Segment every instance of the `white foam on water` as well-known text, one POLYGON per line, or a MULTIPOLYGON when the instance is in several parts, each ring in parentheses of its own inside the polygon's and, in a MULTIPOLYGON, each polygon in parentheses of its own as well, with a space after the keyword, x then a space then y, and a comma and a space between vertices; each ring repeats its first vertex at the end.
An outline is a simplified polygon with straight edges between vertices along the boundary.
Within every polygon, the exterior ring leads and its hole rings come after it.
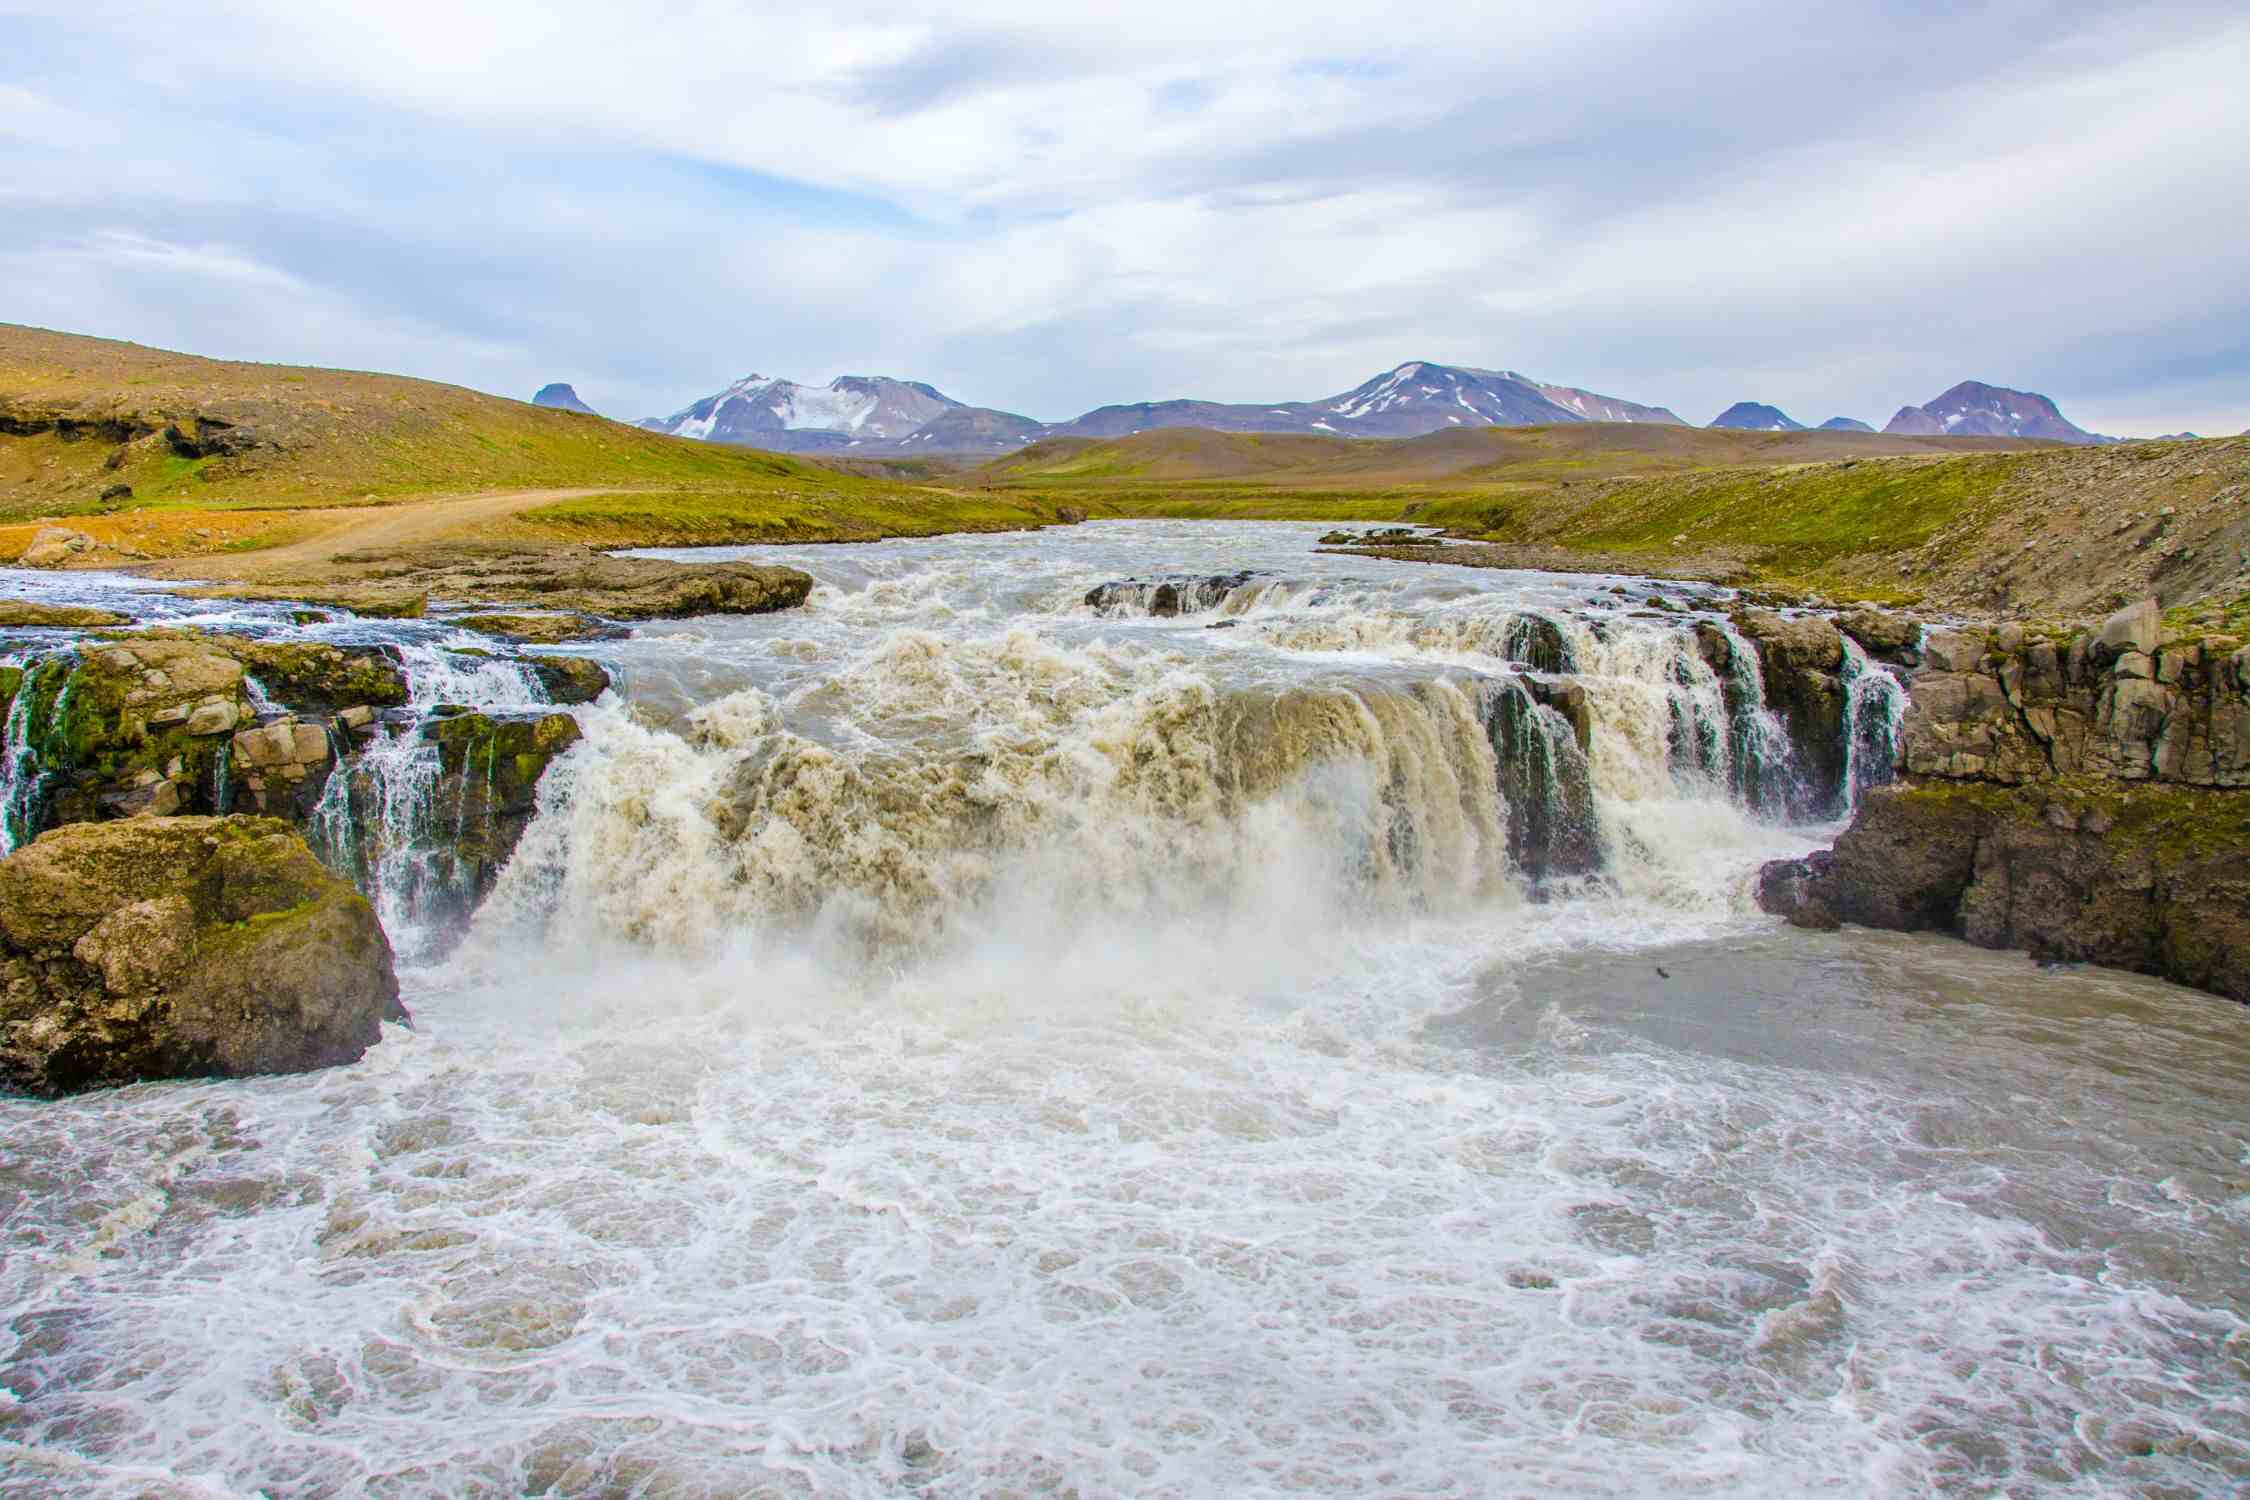
MULTIPOLYGON (((2192 995, 2114 1004, 2115 981, 2057 974, 2038 993, 2079 999, 1990 1047, 2022 961, 1962 951, 1935 990, 1875 938, 1773 939, 1746 892, 1758 862, 1817 842, 1731 802, 1724 754, 1674 751, 1724 721, 1724 691, 1681 626, 1626 617, 1588 584, 1334 560, 1185 620, 1098 619, 1078 601, 1133 562, 1216 573, 1302 561, 1303 529, 1216 527, 905 544, 796 555, 824 579, 802 615, 663 627, 617 647, 643 697, 580 710, 585 736, 541 781, 541 811, 463 946, 405 978, 415 1017, 355 1066, 297 1078, 138 1086, 52 1104, 0 1099, 0 1189, 11 1235, 0 1305, 0 1493, 117 1495, 2067 1495, 2221 1492, 2250 1474, 2243 1293, 2195 1267, 2238 1263, 2250 1230, 2238 1121, 2250 1099, 2250 1059, 2192 995), (1590 714, 1603 869, 1535 887, 1511 864, 1487 705, 1527 613, 1564 629, 1590 714), (1668 1038, 1731 1014, 1651 976, 1735 957, 1792 975, 1787 1028, 1823 1041, 1786 1061, 1668 1038)), ((505 703, 537 686, 515 668, 438 654, 415 674, 416 703, 505 703)))

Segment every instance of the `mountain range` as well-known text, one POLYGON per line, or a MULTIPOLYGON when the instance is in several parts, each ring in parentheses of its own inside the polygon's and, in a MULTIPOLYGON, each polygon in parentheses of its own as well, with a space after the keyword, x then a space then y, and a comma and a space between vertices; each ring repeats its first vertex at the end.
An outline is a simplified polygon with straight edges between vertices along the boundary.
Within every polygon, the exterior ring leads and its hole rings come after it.
MULTIPOLYGON (((821 387, 754 373, 666 417, 646 419, 637 425, 656 432, 784 452, 859 457, 998 455, 1051 438, 1115 438, 1160 428, 1388 439, 1415 437, 1458 428, 1537 426, 1592 422, 1687 425, 1669 409, 1546 382, 1515 371, 1409 361, 1339 394, 1314 401, 1226 403, 1186 399, 1101 406, 1068 421, 1047 424, 1016 413, 968 405, 925 383, 878 376, 842 376, 821 387)), ((1966 381, 1925 405, 1903 407, 1883 431, 1892 435, 2042 438, 2080 444, 2113 441, 2076 428, 2044 396, 1966 381)), ((1776 432, 1804 431, 1804 427, 1772 404, 1738 401, 1712 421, 1711 427, 1776 432)), ((543 387, 534 403, 586 410, 569 385, 543 387)), ((1838 416, 1823 424, 1824 430, 1872 432, 1866 423, 1838 416)))

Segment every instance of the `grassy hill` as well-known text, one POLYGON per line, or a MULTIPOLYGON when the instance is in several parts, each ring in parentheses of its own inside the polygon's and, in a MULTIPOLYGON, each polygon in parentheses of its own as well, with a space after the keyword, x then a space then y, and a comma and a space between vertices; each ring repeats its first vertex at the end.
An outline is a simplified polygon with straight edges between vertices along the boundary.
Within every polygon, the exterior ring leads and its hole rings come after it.
POLYGON ((999 498, 899 480, 844 473, 781 455, 673 438, 585 414, 547 409, 438 383, 372 373, 212 360, 125 343, 0 324, 0 522, 158 509, 218 513, 379 504, 451 493, 615 487, 616 494, 563 502, 542 518, 549 529, 594 540, 639 535, 656 521, 677 529, 679 540, 736 541, 784 536, 847 539, 1034 524, 1050 517, 1029 497, 999 498), (102 498, 119 485, 131 495, 102 498))
POLYGON ((1660 574, 1694 561, 1701 570, 1850 597, 1913 601, 1977 609, 2099 610, 2151 592, 2167 603, 2239 594, 2250 578, 2250 441, 2242 438, 2081 448, 2021 440, 1921 438, 1829 431, 1770 433, 1616 423, 1457 430, 1396 442, 1160 430, 1114 440, 1052 440, 988 463, 973 476, 1000 490, 1109 515, 1299 519, 1345 524, 1405 520, 1519 549, 1525 566, 1597 566, 1660 574))

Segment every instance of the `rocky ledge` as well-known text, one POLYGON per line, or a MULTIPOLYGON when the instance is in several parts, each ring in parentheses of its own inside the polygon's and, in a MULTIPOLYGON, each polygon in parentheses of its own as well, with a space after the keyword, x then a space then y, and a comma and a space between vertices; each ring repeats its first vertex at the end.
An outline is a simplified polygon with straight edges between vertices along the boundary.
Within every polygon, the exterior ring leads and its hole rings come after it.
POLYGON ((291 828, 271 819, 178 817, 78 824, 55 830, 0 862, 0 1083, 47 1095, 143 1080, 303 1071, 356 1060, 379 1038, 381 1021, 405 1019, 388 943, 368 902, 325 869, 291 828))
POLYGON ((1802 927, 1829 927, 1844 921, 1891 929, 1948 931, 1986 947, 2023 948, 2042 958, 2106 963, 2250 1001, 2250 650, 2232 636, 2166 641, 2153 600, 2067 636, 2039 638, 2012 624, 1990 633, 1934 632, 1927 637, 1897 749, 1900 784, 1870 792, 1832 851, 1768 865, 1760 876, 1760 904, 1802 927))
MULTIPOLYGON (((452 710, 423 716, 405 710, 410 690, 402 664, 387 648, 254 639, 215 632, 164 630, 83 640, 23 667, 0 667, 0 718, 8 726, 0 753, 7 832, 17 843, 66 825, 140 817, 247 813, 282 819, 313 836, 330 862, 364 876, 398 830, 392 777, 401 757, 370 755, 377 747, 431 746, 436 763, 415 787, 427 821, 450 831, 452 872, 446 883, 467 906, 482 895, 531 816, 537 779, 580 732, 569 714, 544 710, 508 715, 452 710)), ((610 686, 605 669, 580 657, 517 655, 557 708, 592 702, 610 686)))
POLYGON ((200 596, 336 603, 360 613, 420 615, 432 598, 464 605, 506 605, 624 620, 769 612, 801 606, 812 588, 812 577, 798 569, 746 562, 684 562, 610 555, 584 546, 497 542, 454 543, 347 552, 304 576, 272 575, 258 581, 187 590, 200 596))

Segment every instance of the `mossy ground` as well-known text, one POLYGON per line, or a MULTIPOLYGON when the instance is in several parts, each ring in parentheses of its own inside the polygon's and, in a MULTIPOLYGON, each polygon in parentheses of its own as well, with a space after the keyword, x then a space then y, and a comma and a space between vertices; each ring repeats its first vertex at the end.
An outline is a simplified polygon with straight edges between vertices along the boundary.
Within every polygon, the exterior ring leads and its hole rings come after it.
POLYGON ((760 492, 671 491, 623 492, 557 502, 527 511, 516 518, 516 526, 540 537, 605 545, 658 546, 736 545, 783 542, 856 542, 961 532, 1021 530, 1055 522, 1055 507, 1030 498, 909 488, 842 474, 828 474, 760 492))
POLYGON ((2167 866, 2177 866, 2250 848, 2250 793, 2119 781, 2111 778, 2079 776, 2020 786, 1929 780, 1902 787, 1897 794, 1927 805, 1974 808, 1998 818, 2037 823, 2058 807, 2074 819, 2096 812, 2107 820, 2099 837, 2113 849, 2145 852, 2167 866))

